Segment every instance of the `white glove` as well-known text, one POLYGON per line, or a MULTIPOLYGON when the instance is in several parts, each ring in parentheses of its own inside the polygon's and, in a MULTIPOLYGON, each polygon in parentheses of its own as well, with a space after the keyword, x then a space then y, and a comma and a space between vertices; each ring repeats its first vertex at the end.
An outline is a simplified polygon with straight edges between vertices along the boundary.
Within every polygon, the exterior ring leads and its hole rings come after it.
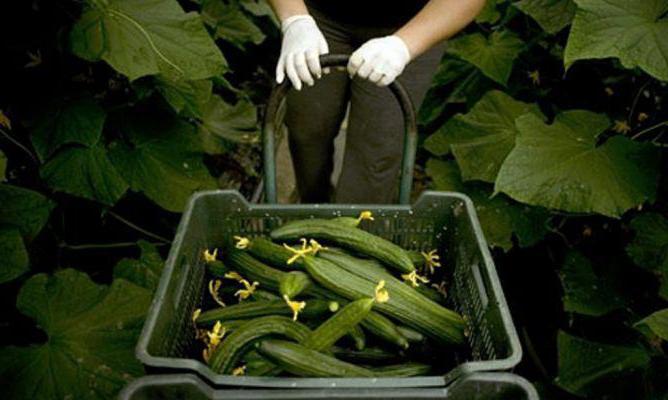
POLYGON ((351 78, 355 75, 368 80, 380 86, 386 86, 393 82, 403 71, 406 66, 410 61, 410 53, 406 45, 402 39, 394 35, 371 39, 365 43, 351 55, 347 68, 351 78))
POLYGON ((329 52, 326 40, 313 18, 309 15, 295 15, 284 20, 282 24, 283 37, 281 51, 276 70, 276 79, 279 84, 284 81, 286 73, 296 90, 301 90, 303 82, 311 86, 315 83, 313 77, 321 78, 322 70, 320 65, 319 56, 329 52))

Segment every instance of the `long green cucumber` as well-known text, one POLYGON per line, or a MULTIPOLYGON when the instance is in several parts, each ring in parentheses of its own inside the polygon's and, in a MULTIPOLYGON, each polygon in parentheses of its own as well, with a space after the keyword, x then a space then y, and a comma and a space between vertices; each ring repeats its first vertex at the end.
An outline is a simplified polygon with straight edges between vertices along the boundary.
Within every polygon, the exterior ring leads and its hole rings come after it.
POLYGON ((285 341, 271 339, 259 342, 258 347, 258 352, 273 362, 292 374, 299 376, 310 377, 373 377, 374 373, 370 370, 348 363, 298 344, 285 341))
POLYGON ((299 271, 292 271, 284 274, 279 281, 279 292, 282 296, 286 296, 291 299, 294 298, 312 285, 312 281, 306 273, 299 271))
POLYGON ((433 313, 451 321, 463 329, 463 319, 458 314, 435 302, 423 295, 414 288, 390 275, 378 265, 374 265, 373 261, 360 259, 341 252, 321 251, 317 257, 331 262, 351 273, 372 283, 381 279, 385 280, 387 290, 392 293, 391 302, 413 304, 416 308, 422 312, 426 312, 433 313))
MULTIPOLYGON (((456 313, 426 299, 397 280, 396 285, 390 286, 386 281, 386 288, 391 294, 388 302, 376 305, 377 310, 397 319, 410 326, 441 342, 459 344, 464 342, 464 323, 462 318, 456 313), (409 295, 396 293, 393 287, 402 286, 408 290, 409 295)), ((363 278, 348 271, 337 264, 319 257, 307 256, 304 258, 307 271, 322 286, 344 297, 353 300, 366 297, 376 286, 370 280, 363 278)))
POLYGON ((377 376, 386 377, 408 377, 428 374, 431 370, 431 366, 427 364, 418 363, 414 362, 409 362, 407 363, 378 367, 374 367, 373 371, 377 376))
POLYGON ((255 290, 252 295, 252 300, 260 301, 264 301, 279 300, 282 298, 276 294, 273 293, 265 290, 255 290))
POLYGON ((401 359, 403 357, 396 353, 387 351, 381 348, 367 347, 362 350, 350 350, 334 346, 332 349, 332 354, 337 358, 356 364, 386 364, 389 362, 395 362, 401 359))
POLYGON ((366 346, 366 336, 364 331, 360 325, 355 325, 346 335, 351 338, 354 344, 356 350, 363 350, 366 346))
POLYGON ((404 326, 397 326, 398 331, 405 337, 406 337, 409 342, 420 343, 418 342, 422 342, 426 339, 425 338, 423 334, 411 328, 404 326))
POLYGON ((215 260, 215 261, 208 262, 206 263, 206 267, 208 271, 211 275, 215 277, 220 278, 224 277, 225 273, 229 272, 230 270, 223 262, 219 260, 215 260))
MULTIPOLYGON (((250 259, 247 257, 243 257, 244 265, 248 265, 252 266, 254 270, 258 271, 253 279, 257 280, 262 275, 270 275, 277 276, 279 281, 285 272, 276 270, 263 263, 265 262, 275 266, 281 266, 285 267, 287 261, 295 254, 285 248, 263 237, 258 237, 250 240, 248 248, 246 250, 254 256, 250 259)), ((371 333, 389 343, 394 344, 402 348, 408 348, 408 341, 396 330, 396 326, 387 318, 376 312, 372 311, 367 316, 361 324, 371 333)), ((315 297, 328 299, 338 301, 342 306, 346 304, 347 300, 338 295, 315 284, 313 284, 311 289, 307 291, 315 297)), ((290 266, 297 266, 303 268, 303 260, 299 259, 290 266)), ((242 267, 240 268, 245 272, 253 272, 242 267)), ((238 250, 232 250, 232 253, 239 252, 238 250)), ((374 265, 378 265, 376 261, 372 261, 374 265)))
POLYGON ((266 317, 256 318, 248 321, 229 335, 225 337, 221 343, 215 349, 209 360, 209 364, 213 371, 224 374, 230 374, 232 370, 237 364, 244 352, 249 349, 251 344, 255 341, 269 335, 280 335, 296 341, 303 341, 311 332, 306 326, 289 318, 278 316, 264 316, 266 317))
POLYGON ((327 350, 336 343, 339 339, 345 335, 361 322, 368 314, 371 310, 374 304, 374 299, 367 297, 350 303, 345 306, 335 314, 329 318, 310 334, 310 336, 300 343, 307 348, 318 351, 322 351, 327 350))
MULTIPOLYGON (((196 323, 201 326, 212 326, 217 321, 221 321, 241 319, 247 319, 261 316, 272 315, 292 316, 293 313, 284 300, 274 300, 270 301, 260 301, 246 302, 210 310, 201 313, 196 320, 196 323)), ((308 301, 300 316, 307 318, 317 316, 327 315, 331 313, 330 306, 330 301, 314 299, 308 301)))
POLYGON ((351 227, 335 221, 320 219, 308 219, 289 222, 271 232, 271 239, 276 240, 296 240, 304 237, 317 239, 366 254, 379 260, 402 273, 414 272, 415 268, 407 252, 397 245, 381 237, 355 227, 351 227))
POLYGON ((422 253, 418 251, 414 251, 411 250, 407 251, 407 252, 411 260, 416 268, 420 268, 424 266, 426 264, 426 260, 422 253))

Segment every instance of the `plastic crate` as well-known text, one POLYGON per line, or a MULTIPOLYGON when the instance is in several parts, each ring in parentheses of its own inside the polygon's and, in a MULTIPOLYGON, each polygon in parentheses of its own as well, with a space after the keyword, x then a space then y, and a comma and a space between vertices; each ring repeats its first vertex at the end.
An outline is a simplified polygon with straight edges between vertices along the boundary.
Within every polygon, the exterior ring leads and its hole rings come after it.
POLYGON ((194 400, 242 400, 265 399, 288 400, 319 399, 384 399, 388 400, 401 399, 485 400, 538 400, 539 398, 533 385, 521 377, 508 373, 476 373, 463 378, 447 388, 427 389, 404 388, 400 389, 306 389, 293 390, 271 389, 215 390, 193 374, 161 375, 146 376, 132 382, 120 393, 119 400, 152 400, 156 399, 167 400, 185 399, 194 400))
POLYGON ((136 349, 137 356, 150 372, 195 372, 215 385, 300 388, 363 387, 444 387, 462 375, 476 372, 509 370, 521 360, 521 347, 490 254, 470 199, 459 193, 425 192, 414 205, 289 205, 249 204, 237 191, 212 191, 193 195, 185 210, 136 349), (196 359, 201 350, 195 342, 191 315, 203 302, 206 294, 205 269, 201 256, 203 249, 220 247, 233 240, 234 235, 254 236, 267 233, 287 220, 312 217, 355 216, 362 210, 373 210, 375 221, 364 228, 402 246, 418 250, 437 249, 443 258, 445 268, 454 269, 448 291, 450 305, 466 318, 470 356, 444 375, 401 378, 304 378, 236 376, 216 374, 204 363, 196 359))

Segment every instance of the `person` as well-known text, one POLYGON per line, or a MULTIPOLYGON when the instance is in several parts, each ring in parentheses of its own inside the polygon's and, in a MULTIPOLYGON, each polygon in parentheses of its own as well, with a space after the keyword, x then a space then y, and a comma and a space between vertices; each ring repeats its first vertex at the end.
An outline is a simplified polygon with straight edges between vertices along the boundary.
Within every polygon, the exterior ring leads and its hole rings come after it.
POLYGON ((286 123, 300 201, 304 203, 320 203, 332 201, 339 203, 390 203, 396 201, 403 144, 403 117, 398 102, 386 87, 398 77, 409 93, 416 107, 422 102, 444 51, 444 41, 466 27, 482 9, 486 0, 269 0, 280 20, 283 35, 280 55, 276 69, 276 81, 280 83, 289 78, 294 89, 287 96, 286 123), (334 142, 347 111, 350 103, 342 170, 336 188, 330 187, 333 164, 334 142), (346 73, 326 73, 320 65, 319 55, 328 54, 351 54, 346 73))

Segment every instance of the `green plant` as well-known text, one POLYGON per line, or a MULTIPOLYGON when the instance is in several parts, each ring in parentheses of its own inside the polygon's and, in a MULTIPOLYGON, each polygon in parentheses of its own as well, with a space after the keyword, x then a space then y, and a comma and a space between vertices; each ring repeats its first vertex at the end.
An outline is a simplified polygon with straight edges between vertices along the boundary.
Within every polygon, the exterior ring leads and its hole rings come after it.
POLYGON ((452 40, 420 114, 426 152, 421 153, 433 189, 466 192, 474 202, 489 244, 493 249, 516 322, 520 326, 526 357, 518 372, 537 380, 545 398, 663 398, 668 391, 664 377, 668 371, 665 337, 668 261, 666 190, 666 87, 668 64, 663 37, 668 35, 668 1, 579 0, 489 0, 484 12, 468 30, 452 40))

